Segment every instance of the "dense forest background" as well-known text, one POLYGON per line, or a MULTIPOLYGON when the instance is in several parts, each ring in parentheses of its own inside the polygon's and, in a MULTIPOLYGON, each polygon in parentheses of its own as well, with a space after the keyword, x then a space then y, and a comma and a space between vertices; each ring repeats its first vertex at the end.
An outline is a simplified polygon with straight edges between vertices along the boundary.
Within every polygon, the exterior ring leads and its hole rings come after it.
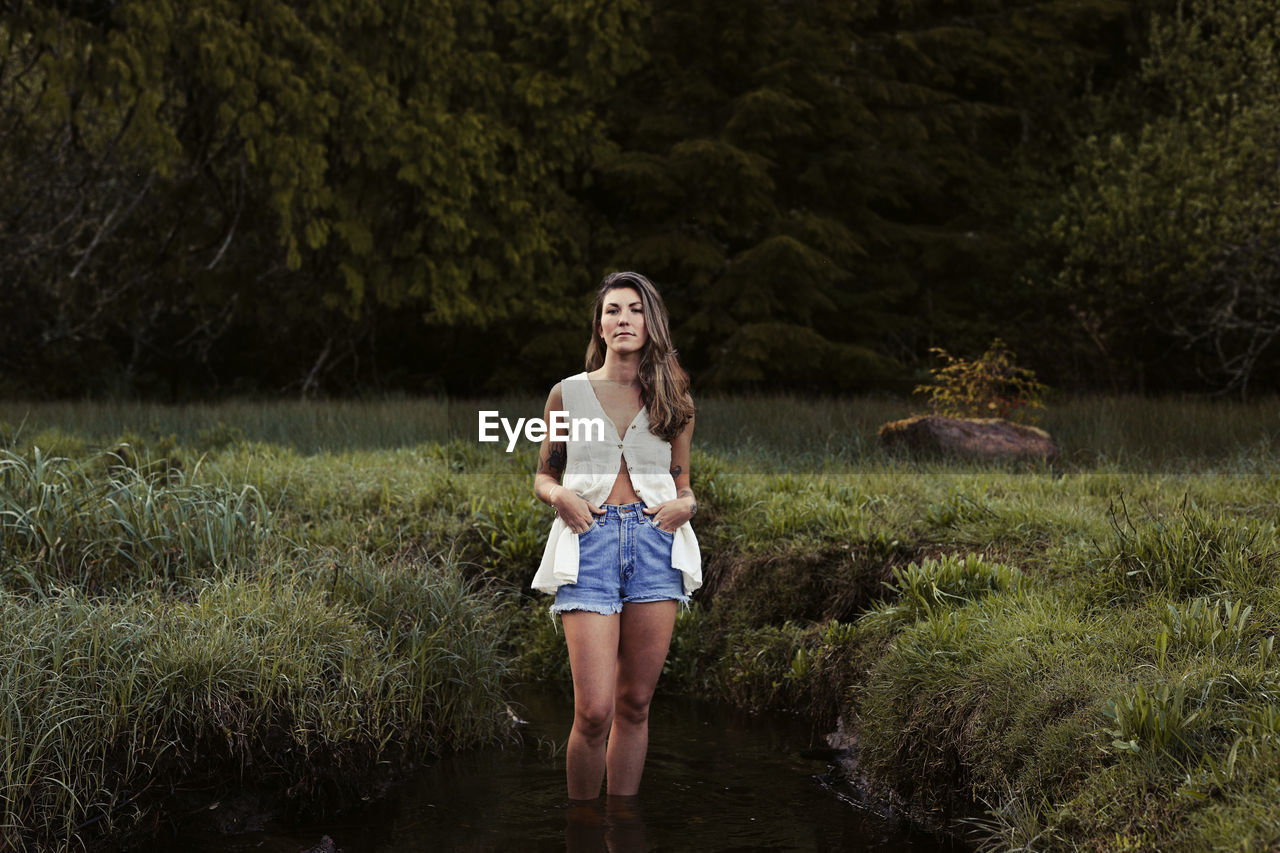
POLYGON ((61 0, 4 3, 0 34, 0 396, 104 395, 180 399, 236 394, 328 394, 538 391, 582 364, 593 286, 608 269, 640 269, 665 292, 682 358, 701 390, 908 390, 929 364, 929 346, 975 356, 998 334, 1050 385, 1076 390, 1253 394, 1280 388, 1280 66, 1280 8, 1271 0, 298 0, 61 0))

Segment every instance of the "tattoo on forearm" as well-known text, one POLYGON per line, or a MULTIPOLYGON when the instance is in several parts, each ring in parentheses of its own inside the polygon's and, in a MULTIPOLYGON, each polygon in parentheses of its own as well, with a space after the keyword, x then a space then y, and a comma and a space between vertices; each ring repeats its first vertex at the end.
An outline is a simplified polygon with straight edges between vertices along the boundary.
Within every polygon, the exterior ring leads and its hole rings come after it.
POLYGON ((567 460, 565 443, 551 443, 548 448, 547 455, 539 460, 538 473, 547 473, 558 479, 562 476, 567 460))
POLYGON ((691 516, 696 515, 698 507, 696 499, 691 488, 685 488, 680 490, 677 496, 679 498, 689 497, 693 501, 690 514, 691 516))
POLYGON ((670 473, 673 478, 677 477, 681 474, 683 470, 682 466, 677 465, 670 468, 670 473))

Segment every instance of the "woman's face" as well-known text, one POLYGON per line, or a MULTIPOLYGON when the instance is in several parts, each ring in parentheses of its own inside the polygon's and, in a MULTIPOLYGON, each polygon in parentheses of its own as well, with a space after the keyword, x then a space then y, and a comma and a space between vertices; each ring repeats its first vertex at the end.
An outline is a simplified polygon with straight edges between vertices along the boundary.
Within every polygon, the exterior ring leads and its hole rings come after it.
POLYGON ((639 352, 647 342, 647 333, 643 308, 640 295, 635 289, 628 287, 619 287, 608 291, 604 297, 599 332, 607 348, 622 354, 639 352))

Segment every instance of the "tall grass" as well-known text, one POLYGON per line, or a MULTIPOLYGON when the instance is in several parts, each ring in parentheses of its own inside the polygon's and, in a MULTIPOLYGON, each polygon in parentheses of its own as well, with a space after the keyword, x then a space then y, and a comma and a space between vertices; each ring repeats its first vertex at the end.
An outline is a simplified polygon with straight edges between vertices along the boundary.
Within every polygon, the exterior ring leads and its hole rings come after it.
POLYGON ((1103 583, 1101 589, 1129 595, 1143 595, 1155 590, 1170 598, 1184 598, 1208 592, 1229 592, 1250 595, 1263 586, 1272 585, 1280 565, 1280 552, 1276 552, 1277 528, 1270 520, 1255 520, 1225 512, 1208 512, 1186 501, 1175 512, 1134 520, 1125 513, 1115 518, 1111 535, 1099 545, 1092 561, 1103 583))
MULTIPOLYGON (((476 445, 480 409, 492 409, 509 418, 542 416, 544 395, 509 395, 485 399, 401 398, 361 401, 240 401, 178 405, 110 401, 56 402, 0 401, 0 446, 49 445, 49 431, 101 446, 131 432, 151 440, 170 437, 185 447, 207 449, 242 440, 288 446, 305 453, 359 449, 382 449, 454 441, 476 445)), ((1063 396, 1051 402, 1040 424, 1056 437, 1063 449, 1062 465, 1093 467, 1110 461, 1130 469, 1159 467, 1175 471, 1208 463, 1248 469, 1262 457, 1274 461, 1280 446, 1280 399, 1262 398, 1246 403, 1222 400, 1128 397, 1063 396)), ((876 438, 879 425, 925 409, 923 400, 882 397, 816 399, 773 395, 699 398, 695 445, 727 459, 749 461, 759 470, 820 470, 834 464, 859 464, 884 459, 876 438)))
MULTIPOLYGON (((352 511, 341 512, 347 531, 339 549, 308 541, 298 516, 312 515, 333 495, 367 513, 407 512, 384 483, 374 495, 334 491, 292 493, 292 471, 280 470, 287 483, 271 482, 272 507, 253 484, 236 484, 210 466, 153 465, 144 455, 94 454, 74 460, 31 450, 30 455, 0 450, 0 839, 0 849, 77 849, 96 836, 141 826, 166 801, 171 785, 217 788, 233 780, 310 800, 366 790, 400 759, 481 742, 507 732, 500 596, 477 585, 455 556, 351 546, 352 511), (272 509, 286 522, 276 529, 272 509)), ((242 460, 239 446, 221 454, 226 471, 242 460)))
POLYGON ((1114 462, 1127 467, 1160 466, 1174 470, 1193 469, 1208 464, 1234 466, 1248 472, 1254 462, 1273 466, 1280 451, 1280 398, 1260 398, 1247 403, 1217 399, 1191 398, 1153 398, 1131 395, 1066 398, 1049 405, 1040 425, 1056 437, 1072 461, 1082 464, 1114 462))
MULTIPOLYGON (((392 447, 448 441, 457 406, 442 398, 371 401, 338 400, 319 403, 300 401, 236 401, 174 405, 121 401, 40 402, 0 401, 0 443, 21 447, 35 441, 42 431, 55 429, 89 442, 108 443, 129 432, 151 439, 171 436, 184 447, 209 447, 242 440, 291 446, 305 453, 339 449, 392 447)), ((474 436, 476 415, 472 411, 468 434, 474 436)))
POLYGON ((256 556, 263 539, 267 514, 257 491, 250 487, 235 488, 201 483, 177 470, 152 477, 122 464, 114 453, 79 463, 60 457, 49 458, 36 447, 29 456, 0 449, 0 549, 5 555, 4 574, 36 588, 72 584, 89 591, 178 581, 181 576, 195 577, 256 556))
POLYGON ((90 835, 126 830, 163 803, 172 784, 216 790, 230 780, 310 798, 368 790, 379 776, 378 763, 481 742, 504 732, 507 726, 493 602, 466 582, 456 566, 414 563, 383 567, 359 558, 344 566, 341 583, 321 582, 322 568, 298 573, 288 563, 277 563, 252 578, 231 574, 202 582, 189 600, 154 591, 98 599, 69 588, 38 597, 0 595, 0 849, 74 849, 90 835))

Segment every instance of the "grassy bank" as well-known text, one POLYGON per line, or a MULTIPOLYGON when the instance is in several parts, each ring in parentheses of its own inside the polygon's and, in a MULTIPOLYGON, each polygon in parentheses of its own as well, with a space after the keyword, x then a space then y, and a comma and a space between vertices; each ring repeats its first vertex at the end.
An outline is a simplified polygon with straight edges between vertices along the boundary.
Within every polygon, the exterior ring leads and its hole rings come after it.
POLYGON ((252 788, 265 798, 287 798, 306 808, 374 792, 399 767, 419 763, 435 752, 489 741, 509 731, 497 621, 501 599, 475 584, 448 554, 388 553, 322 547, 273 526, 274 514, 257 489, 195 466, 187 475, 174 458, 130 466, 117 454, 53 459, 33 450, 29 455, 0 450, 0 728, 0 849, 81 849, 104 837, 151 831, 162 814, 210 806, 225 788, 252 788))
MULTIPOLYGON (((879 423, 904 413, 901 402, 734 399, 703 402, 693 465, 707 585, 679 623, 663 687, 722 696, 744 707, 790 707, 842 732, 861 783, 924 821, 950 823, 995 849, 1264 849, 1280 840, 1280 682, 1272 639, 1280 621, 1275 575, 1280 559, 1280 406, 1137 400, 1064 400, 1044 418, 1065 449, 1054 466, 921 463, 882 454, 873 441, 879 423)), ((61 840, 148 820, 165 805, 143 779, 201 777, 208 786, 249 762, 280 789, 316 797, 368 782, 377 758, 474 742, 502 732, 501 683, 568 677, 562 639, 545 616, 546 601, 520 592, 533 574, 550 517, 529 495, 533 454, 474 442, 475 403, 392 401, 382 403, 181 408, 0 407, 9 449, 3 472, 3 660, 10 665, 5 768, 8 838, 61 840), (462 665, 489 673, 472 692, 453 693, 462 665), (101 721, 82 733, 66 719, 101 721), (50 464, 46 451, 76 460, 50 464)), ((534 400, 484 404, 518 415, 534 400)))
POLYGON ((720 662, 709 670, 683 665, 682 673, 748 707, 787 706, 841 725, 860 781, 921 820, 943 824, 977 818, 977 837, 994 849, 1270 849, 1280 838, 1274 722, 1280 709, 1273 639, 1280 618, 1277 461, 1256 458, 1247 473, 1215 471, 1172 475, 1155 472, 967 471, 951 465, 900 471, 864 468, 856 478, 817 480, 790 488, 781 479, 738 490, 719 512, 734 521, 722 534, 704 606, 690 619, 696 659, 720 662))

